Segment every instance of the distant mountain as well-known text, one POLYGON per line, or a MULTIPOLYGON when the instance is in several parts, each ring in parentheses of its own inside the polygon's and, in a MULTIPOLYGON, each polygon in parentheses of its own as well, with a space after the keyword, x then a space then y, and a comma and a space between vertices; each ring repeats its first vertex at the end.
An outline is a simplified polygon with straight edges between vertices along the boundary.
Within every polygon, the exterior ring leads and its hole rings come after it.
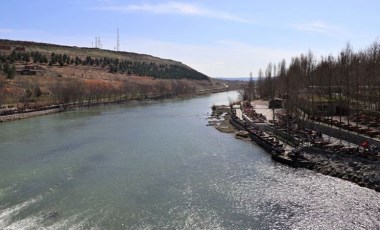
MULTIPOLYGON (((233 80, 240 81, 249 81, 250 78, 248 77, 240 77, 234 78, 232 77, 228 78, 221 77, 216 79, 224 80, 228 80, 233 81, 233 80)), ((253 77, 254 80, 257 80, 255 79, 257 78, 253 77)))

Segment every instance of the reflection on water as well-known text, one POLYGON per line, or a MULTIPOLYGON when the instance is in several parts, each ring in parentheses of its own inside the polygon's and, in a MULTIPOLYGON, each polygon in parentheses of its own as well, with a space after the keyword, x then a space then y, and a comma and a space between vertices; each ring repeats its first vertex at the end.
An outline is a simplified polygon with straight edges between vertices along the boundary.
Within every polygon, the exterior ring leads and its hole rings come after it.
POLYGON ((235 91, 187 100, 160 102, 143 105, 117 105, 84 109, 14 122, 0 124, 0 229, 34 229, 43 227, 49 229, 219 229, 380 229, 380 195, 376 192, 339 179, 326 176, 302 169, 294 169, 274 163, 267 154, 253 143, 236 140, 229 134, 223 134, 206 125, 211 105, 226 103, 237 96, 235 91))

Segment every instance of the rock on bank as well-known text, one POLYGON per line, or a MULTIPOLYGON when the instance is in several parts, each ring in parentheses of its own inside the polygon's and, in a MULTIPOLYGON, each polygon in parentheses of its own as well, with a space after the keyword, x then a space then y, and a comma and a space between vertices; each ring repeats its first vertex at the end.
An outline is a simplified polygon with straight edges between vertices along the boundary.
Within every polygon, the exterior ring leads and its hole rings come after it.
POLYGON ((305 147, 299 150, 299 157, 304 159, 309 162, 307 168, 318 172, 323 174, 332 176, 336 177, 353 182, 361 186, 376 190, 376 191, 380 192, 380 161, 374 161, 369 160, 356 156, 351 156, 333 152, 327 151, 312 147, 305 147))

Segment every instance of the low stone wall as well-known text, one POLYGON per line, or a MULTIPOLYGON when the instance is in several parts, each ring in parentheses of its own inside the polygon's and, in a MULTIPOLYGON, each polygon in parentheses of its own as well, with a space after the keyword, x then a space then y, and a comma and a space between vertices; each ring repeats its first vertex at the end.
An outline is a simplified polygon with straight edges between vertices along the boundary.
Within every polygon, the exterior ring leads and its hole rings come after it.
POLYGON ((0 116, 0 122, 10 121, 15 120, 23 119, 36 116, 40 116, 49 114, 54 113, 60 112, 62 110, 59 108, 55 108, 57 109, 51 109, 39 111, 30 112, 22 113, 18 113, 10 115, 2 116, 0 116))

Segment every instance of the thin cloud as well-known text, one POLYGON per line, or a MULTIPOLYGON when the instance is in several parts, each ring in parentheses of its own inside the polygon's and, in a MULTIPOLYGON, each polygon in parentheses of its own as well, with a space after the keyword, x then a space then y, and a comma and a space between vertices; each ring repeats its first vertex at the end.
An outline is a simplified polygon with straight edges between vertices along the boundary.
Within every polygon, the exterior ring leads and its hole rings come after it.
POLYGON ((169 2, 165 3, 153 4, 148 3, 140 4, 135 4, 114 6, 107 6, 90 8, 93 10, 103 10, 110 11, 129 12, 138 11, 150 13, 155 14, 174 14, 190 16, 196 16, 212 18, 232 21, 246 23, 251 23, 250 21, 233 15, 225 12, 217 11, 204 8, 193 4, 181 2, 169 2))
POLYGON ((294 28, 300 31, 313 32, 327 35, 332 36, 339 36, 345 33, 340 28, 326 24, 326 23, 319 21, 317 21, 315 22, 303 24, 293 25, 294 28))

